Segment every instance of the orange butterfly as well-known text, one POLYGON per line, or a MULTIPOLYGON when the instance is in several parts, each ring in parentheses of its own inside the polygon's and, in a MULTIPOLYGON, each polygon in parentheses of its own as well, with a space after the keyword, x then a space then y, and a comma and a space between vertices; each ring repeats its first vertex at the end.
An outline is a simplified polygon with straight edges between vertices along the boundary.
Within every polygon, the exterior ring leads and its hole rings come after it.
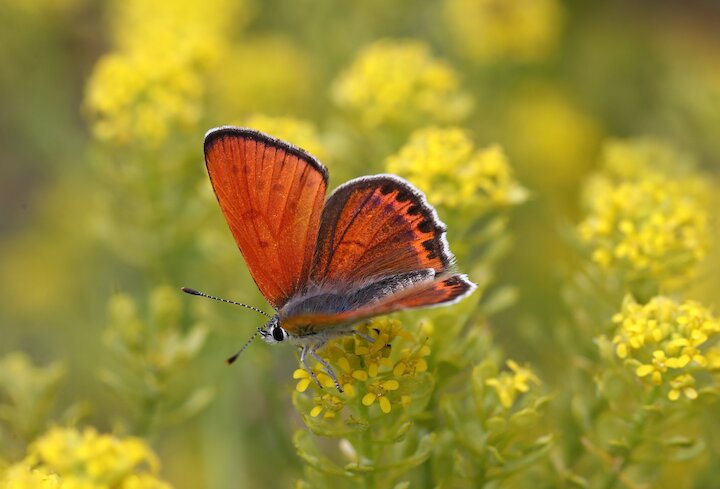
MULTIPOLYGON (((256 284, 275 311, 268 322, 227 362, 231 364, 258 333, 270 344, 288 340, 303 347, 299 359, 318 385, 318 379, 307 363, 308 354, 322 364, 338 389, 343 392, 333 371, 317 350, 333 337, 350 334, 364 336, 352 327, 363 319, 409 308, 452 304, 472 292, 476 286, 464 275, 456 274, 453 267, 454 260, 445 237, 446 228, 420 191, 405 180, 393 175, 374 175, 354 179, 340 186, 325 200, 328 177, 327 169, 315 158, 301 149, 257 131, 232 127, 219 127, 206 133, 204 147, 206 164, 212 185, 226 220, 256 284)), ((188 288, 182 288, 187 293, 215 298, 188 288)))

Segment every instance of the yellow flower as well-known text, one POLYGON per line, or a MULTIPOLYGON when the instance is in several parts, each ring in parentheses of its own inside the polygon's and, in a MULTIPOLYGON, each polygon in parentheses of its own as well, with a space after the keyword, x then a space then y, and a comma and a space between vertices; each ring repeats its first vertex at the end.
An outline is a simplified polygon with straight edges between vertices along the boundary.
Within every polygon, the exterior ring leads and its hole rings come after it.
POLYGON ((644 377, 650 375, 652 383, 659 386, 662 382, 662 374, 666 372, 668 367, 668 360, 665 355, 665 352, 661 350, 657 350, 653 352, 652 364, 643 364, 637 367, 636 374, 640 377, 644 377))
POLYGON ((7 489, 62 489, 62 482, 60 478, 57 474, 49 473, 45 470, 36 468, 26 463, 19 463, 10 467, 0 479, 0 487, 7 489))
POLYGON ((604 269, 618 272, 630 280, 650 280, 660 285, 675 287, 687 281, 696 274, 698 264, 707 253, 710 241, 709 216, 706 206, 707 190, 697 176, 683 176, 685 161, 675 156, 677 168, 660 171, 662 167, 651 170, 653 162, 648 159, 655 155, 663 166, 672 166, 668 162, 675 154, 663 149, 650 150, 646 144, 619 146, 614 142, 612 147, 606 151, 607 167, 604 174, 597 175, 589 181, 585 194, 589 214, 578 226, 579 234, 590 250, 593 260, 604 269))
POLYGON ((445 0, 445 11, 447 22, 456 42, 457 49, 470 58, 482 62, 487 62, 505 59, 524 61, 533 61, 542 59, 552 52, 561 35, 563 11, 558 0, 445 0))
POLYGON ((425 343, 418 350, 414 352, 409 349, 403 349, 401 353, 401 359, 396 362, 393 368, 393 375, 397 377, 404 375, 413 375, 427 371, 428 367, 426 360, 423 357, 430 355, 430 349, 425 343))
POLYGON ((172 131, 195 127, 202 115, 205 90, 205 74, 224 47, 224 34, 229 25, 229 11, 234 11, 226 0, 182 0, 178 2, 160 0, 151 4, 140 0, 118 2, 112 17, 117 49, 99 60, 88 82, 85 98, 85 106, 90 117, 93 134, 101 141, 121 145, 139 142, 150 145, 156 145, 165 140, 172 131))
POLYGON ((688 399, 693 400, 697 398, 698 394, 694 387, 695 383, 695 378, 688 374, 683 374, 671 380, 670 383, 671 388, 668 394, 668 398, 673 401, 678 400, 681 393, 688 399))
MULTIPOLYGON (((315 383, 310 373, 304 368, 294 370, 293 374, 293 378, 297 380, 296 390, 299 392, 304 392, 311 385, 315 383)), ((331 377, 324 372, 321 365, 317 365, 313 368, 313 372, 323 387, 330 388, 336 386, 335 385, 331 377)))
POLYGON ((420 41, 399 41, 381 40, 365 48, 353 63, 335 82, 332 89, 333 98, 339 106, 357 115, 365 125, 372 127, 386 124, 405 126, 411 126, 421 120, 435 122, 451 122, 461 119, 469 112, 471 101, 468 95, 460 91, 458 78, 454 70, 444 62, 433 57, 428 46, 420 41))
POLYGON ((522 367, 512 360, 508 360, 507 365, 511 370, 511 372, 503 371, 496 377, 485 380, 485 384, 494 388, 502 406, 507 409, 512 407, 518 394, 527 392, 530 388, 528 381, 540 386, 540 381, 536 375, 526 366, 522 367))
POLYGON ((431 127, 415 131, 398 153, 389 157, 387 161, 387 170, 408 178, 424 192, 432 204, 461 209, 483 209, 487 207, 506 206, 523 202, 528 193, 514 180, 511 169, 503 152, 497 145, 482 149, 476 149, 468 134, 460 128, 439 128, 431 127))
POLYGON ((507 361, 507 365, 512 371, 514 375, 513 376, 514 388, 520 392, 527 392, 529 388, 528 382, 532 382, 537 385, 540 385, 540 379, 531 371, 527 365, 523 367, 519 366, 515 361, 511 359, 507 361))
POLYGON ((343 394, 335 392, 333 382, 318 365, 314 369, 324 388, 334 391, 321 393, 319 387, 315 386, 309 374, 302 368, 295 371, 293 377, 299 381, 295 389, 299 392, 304 392, 310 388, 316 393, 311 409, 304 403, 302 410, 315 419, 322 413, 324 418, 333 418, 345 410, 351 410, 350 416, 361 417, 368 414, 355 411, 357 404, 347 402, 353 398, 358 398, 361 404, 370 407, 377 401, 381 411, 386 414, 391 412, 393 405, 407 407, 412 403, 414 390, 431 381, 427 377, 428 364, 425 359, 431 352, 426 342, 418 343, 414 336, 403 329, 399 321, 381 317, 359 326, 356 330, 362 334, 340 338, 330 343, 319 352, 330 364, 343 390, 343 394), (406 346, 400 349, 390 344, 406 346))
POLYGON ((386 414, 390 413, 392 402, 388 397, 388 393, 398 390, 400 386, 399 382, 395 379, 385 380, 378 380, 376 379, 371 382, 368 387, 368 392, 362 397, 362 404, 369 407, 377 400, 382 411, 386 414))
POLYGON ((159 470, 159 462, 156 456, 143 440, 131 437, 123 438, 100 434, 94 428, 87 428, 81 431, 69 428, 53 428, 31 445, 26 459, 10 468, 5 476, 3 487, 22 488, 38 487, 45 488, 85 487, 90 488, 110 487, 148 489, 170 489, 169 485, 156 477, 159 470))
POLYGON ((613 317, 613 323, 617 324, 613 342, 616 346, 616 353, 619 358, 633 360, 627 365, 636 365, 635 374, 642 378, 648 378, 653 385, 660 386, 665 382, 664 375, 670 369, 677 375, 667 383, 671 388, 668 395, 672 400, 676 400, 682 391, 691 400, 695 381, 691 374, 703 370, 713 372, 720 364, 720 360, 715 358, 714 347, 708 349, 708 345, 720 336, 720 321, 706 308, 694 301, 677 302, 665 297, 659 296, 653 298, 646 304, 639 304, 631 297, 627 297, 623 303, 622 310, 613 317), (688 383, 686 387, 693 390, 684 391, 683 382, 688 383))
POLYGON ((244 126, 264 132, 279 139, 286 141, 307 151, 320 160, 325 162, 328 155, 328 151, 325 145, 321 140, 316 127, 310 122, 290 117, 272 117, 260 114, 256 114, 245 119, 244 126))
POLYGON ((338 412, 342 410, 345 404, 345 400, 338 396, 331 394, 323 394, 325 395, 315 397, 314 400, 315 405, 310 412, 310 416, 315 417, 319 416, 324 411, 323 418, 328 419, 335 418, 338 412))

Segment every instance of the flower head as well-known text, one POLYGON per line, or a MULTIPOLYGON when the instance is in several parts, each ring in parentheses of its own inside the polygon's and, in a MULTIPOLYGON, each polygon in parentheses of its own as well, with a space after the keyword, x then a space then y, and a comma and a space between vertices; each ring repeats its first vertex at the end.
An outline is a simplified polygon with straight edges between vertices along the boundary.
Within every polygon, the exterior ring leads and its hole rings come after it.
POLYGON ((512 360, 508 360, 507 365, 511 371, 503 371, 496 377, 485 380, 486 385, 494 388, 502 406, 507 409, 512 407, 518 395, 529 391, 530 387, 529 382, 540 386, 540 380, 528 366, 521 366, 512 360))
POLYGON ((695 382, 694 373, 702 371, 713 372, 715 359, 714 347, 708 346, 720 336, 720 320, 711 314, 709 310, 698 303, 690 301, 680 303, 658 295, 645 304, 639 304, 629 297, 625 300, 621 311, 613 317, 613 321, 617 326, 613 340, 617 356, 633 366, 635 374, 640 378, 656 386, 669 386, 668 397, 672 400, 677 400, 683 392, 688 399, 694 399, 697 395, 694 389, 695 382))
POLYGON ((687 399, 693 400, 697 398, 698 394, 694 387, 695 385, 695 380, 693 376, 688 374, 684 374, 673 378, 670 382, 671 389, 668 393, 668 398, 674 401, 679 399, 682 393, 687 399))
POLYGON ((482 149, 476 149, 471 139, 465 131, 456 127, 442 128, 431 127, 414 131, 409 140, 396 154, 389 157, 387 161, 387 171, 407 177, 426 193, 430 202, 436 205, 443 205, 449 208, 472 209, 512 205, 525 201, 527 191, 514 180, 511 169, 503 152, 497 145, 482 149))
POLYGON ((156 477, 159 470, 159 462, 156 455, 141 439, 132 437, 120 438, 110 435, 99 434, 94 428, 87 428, 81 431, 70 428, 53 428, 33 443, 25 460, 11 468, 5 476, 6 487, 40 487, 44 488, 77 487, 97 488, 108 487, 136 488, 141 489, 170 489, 169 485, 156 477), (38 485, 27 485, 32 482, 38 485))
POLYGON ((381 413, 390 414, 394 406, 406 408, 411 404, 414 390, 424 382, 429 382, 427 375, 428 366, 425 358, 431 353, 426 341, 420 343, 402 327, 400 321, 383 318, 377 318, 357 328, 360 334, 338 339, 328 344, 320 353, 330 364, 343 389, 343 393, 329 392, 335 385, 319 364, 312 369, 323 386, 323 391, 313 382, 309 373, 303 367, 295 371, 294 378, 299 381, 296 388, 298 392, 312 391, 314 402, 298 409, 306 410, 311 417, 316 418, 322 413, 324 419, 334 418, 346 411, 356 418, 368 415, 357 412, 355 403, 348 403, 352 399, 359 399, 361 404, 369 409, 378 406, 381 413))
POLYGON ((333 84, 333 98, 338 105, 349 111, 358 115, 362 122, 371 127, 387 124, 405 126, 414 124, 417 120, 428 120, 436 122, 453 122, 465 116, 471 104, 469 96, 460 91, 458 78, 454 70, 444 62, 433 57, 428 46, 418 41, 398 41, 382 40, 374 43, 364 49, 352 64, 333 84))
POLYGON ((560 37, 562 26, 562 8, 558 0, 445 0, 445 15, 455 39, 458 50, 470 58, 482 62, 488 62, 507 59, 521 61, 535 61, 546 57, 554 48, 560 37))
POLYGON ((672 153, 657 148, 650 150, 645 142, 638 146, 629 143, 625 146, 612 146, 607 152, 607 168, 604 174, 598 175, 591 180, 586 190, 587 217, 579 225, 579 236, 591 251, 592 259, 605 270, 614 270, 631 280, 649 280, 660 285, 677 286, 695 275, 698 263, 705 257, 709 247, 709 216, 705 204, 707 189, 696 176, 682 176, 683 159, 676 161, 678 169, 661 171, 657 168, 651 170, 654 160, 661 166, 669 166, 672 153))
POLYGON ((145 144, 156 145, 165 140, 173 130, 193 127, 200 120, 205 85, 204 76, 218 53, 224 50, 223 34, 228 27, 228 2, 224 0, 211 0, 212 5, 196 0, 182 0, 178 2, 163 0, 151 4, 140 0, 131 0, 127 2, 119 2, 114 17, 116 50, 100 58, 89 79, 85 99, 85 106, 89 115, 93 133, 98 140, 119 145, 141 142, 145 144))

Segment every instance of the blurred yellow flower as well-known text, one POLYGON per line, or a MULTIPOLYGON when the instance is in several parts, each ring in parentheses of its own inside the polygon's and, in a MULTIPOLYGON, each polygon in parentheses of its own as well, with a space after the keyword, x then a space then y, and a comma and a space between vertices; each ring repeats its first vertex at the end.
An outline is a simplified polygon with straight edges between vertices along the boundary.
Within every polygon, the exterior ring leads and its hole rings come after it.
POLYGON ((180 56, 166 56, 160 53, 171 48, 167 47, 156 52, 148 51, 119 52, 106 55, 97 64, 87 87, 86 102, 92 121, 93 134, 101 141, 122 145, 134 142, 155 144, 163 141, 174 128, 189 128, 198 123, 201 113, 201 97, 203 93, 203 81, 198 70, 194 68, 191 60, 180 56))
POLYGON ((328 155, 328 149, 322 141, 315 126, 311 122, 290 117, 275 117, 259 114, 255 114, 244 120, 244 126, 264 132, 274 137, 288 142, 305 150, 310 153, 321 161, 326 162, 328 155))
POLYGON ((210 95, 211 112, 220 124, 257 112, 279 115, 307 112, 308 102, 314 98, 312 91, 316 82, 316 71, 313 66, 313 59, 292 39, 280 36, 248 37, 220 53, 218 63, 211 68, 208 79, 208 91, 210 95))
POLYGON ((87 428, 81 431, 70 428, 53 428, 32 444, 25 460, 11 467, 5 475, 2 487, 15 488, 35 487, 50 488, 73 488, 102 489, 110 487, 125 489, 170 489, 170 485, 160 480, 157 476, 160 468, 158 458, 142 439, 130 437, 120 438, 110 435, 99 434, 94 428, 87 428))
POLYGON ((572 98, 560 87, 536 82, 524 85, 518 90, 512 93, 502 120, 503 142, 518 170, 525 177, 545 187, 553 187, 575 185, 587 172, 597 151, 602 132, 598 121, 576 104, 572 98))
POLYGON ((629 295, 623 303, 622 310, 613 317, 613 321, 617 326, 613 340, 617 356, 628 361, 638 377, 647 379, 654 385, 659 386, 666 382, 665 373, 674 375, 668 383, 671 388, 668 392, 670 399, 677 400, 682 391, 688 399, 693 399, 695 381, 692 373, 703 371, 713 371, 713 349, 707 347, 720 337, 720 320, 701 304, 693 301, 678 302, 662 296, 653 297, 647 304, 639 304, 629 295))
POLYGON ((341 107, 358 116, 369 128, 385 124, 411 127, 421 122, 454 122, 466 116, 472 106, 470 97, 459 89, 460 84, 456 72, 443 61, 433 57, 428 46, 421 41, 400 41, 382 40, 374 43, 364 49, 348 69, 339 76, 332 88, 333 99, 341 107))
POLYGON ((19 463, 10 467, 0 478, 0 486, 4 489, 61 489, 68 486, 63 486, 61 478, 57 474, 51 473, 42 468, 34 468, 28 464, 19 463))
POLYGON ((482 63, 508 59, 524 62, 541 60, 549 55, 554 49, 561 35, 563 19, 563 11, 560 3, 556 0, 446 0, 444 6, 447 25, 454 39, 458 51, 470 58, 482 63))
POLYGON ((389 172, 396 173, 409 179, 425 193, 432 204, 465 211, 512 205, 523 202, 527 196, 527 191, 514 180, 511 169, 503 152, 497 145, 477 150, 472 140, 464 130, 454 127, 443 128, 431 127, 418 130, 411 135, 409 140, 398 152, 387 159, 386 167, 389 172))
POLYGON ((94 136, 101 141, 122 145, 133 142, 154 145, 164 140, 174 130, 191 128, 198 123, 203 112, 203 97, 205 93, 205 74, 212 63, 225 48, 223 36, 228 26, 231 3, 225 0, 184 0, 177 2, 166 0, 150 3, 139 0, 116 3, 113 18, 117 49, 101 58, 88 81, 85 102, 94 136))
POLYGON ((694 377, 688 374, 683 374, 671 380, 670 383, 671 388, 667 395, 670 400, 678 400, 681 393, 688 399, 693 400, 697 398, 698 394, 694 387, 695 383, 694 377))
POLYGON ((504 408, 508 409, 512 407, 518 395, 529 391, 530 388, 529 381, 536 385, 540 385, 540 380, 528 366, 521 366, 512 360, 508 360, 506 365, 510 368, 511 372, 503 371, 496 377, 485 380, 485 384, 495 389, 497 395, 500 402, 504 408))
POLYGON ((113 38, 117 48, 124 51, 142 52, 173 44, 175 49, 165 53, 165 57, 182 56, 190 56, 198 63, 206 63, 219 55, 214 49, 228 34, 244 27, 249 19, 249 12, 246 0, 157 0, 153 3, 142 0, 114 0, 109 5, 113 38), (148 45, 153 40, 158 46, 148 45))
POLYGON ((710 243, 709 215, 706 205, 708 199, 706 185, 696 174, 685 174, 685 160, 668 157, 673 154, 662 148, 649 146, 645 142, 622 144, 614 143, 606 152, 606 170, 590 180, 585 190, 585 199, 588 215, 578 226, 580 237, 591 251, 592 259, 604 269, 617 271, 631 280, 650 280, 662 286, 676 287, 692 278, 696 273, 698 263, 706 256, 710 243))

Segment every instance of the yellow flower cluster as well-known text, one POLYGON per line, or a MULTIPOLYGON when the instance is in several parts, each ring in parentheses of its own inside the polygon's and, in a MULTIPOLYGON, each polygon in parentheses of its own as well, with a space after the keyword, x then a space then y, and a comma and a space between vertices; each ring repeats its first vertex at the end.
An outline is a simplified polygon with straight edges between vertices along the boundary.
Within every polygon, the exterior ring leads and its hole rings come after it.
POLYGON ((157 477, 159 470, 159 461, 154 453, 143 440, 131 437, 121 438, 110 435, 99 434, 94 428, 87 428, 82 431, 69 428, 53 428, 31 445, 27 457, 21 462, 10 467, 0 482, 1 487, 9 489, 104 489, 108 488, 127 489, 168 489, 172 486, 157 477))
POLYGON ((333 98, 338 105, 357 115, 366 125, 373 127, 384 124, 404 126, 411 126, 421 120, 433 122, 452 122, 463 118, 472 106, 470 97, 460 90, 458 77, 454 70, 444 62, 433 57, 428 46, 420 41, 398 41, 382 40, 374 43, 364 49, 353 63, 335 82, 333 88, 333 98))
POLYGON ((197 123, 202 114, 202 98, 204 94, 204 75, 210 64, 224 48, 222 36, 227 27, 229 2, 225 0, 184 0, 180 1, 162 0, 150 3, 140 0, 132 0, 116 3, 113 13, 116 49, 99 60, 88 82, 85 104, 90 117, 93 133, 99 140, 121 145, 139 141, 149 144, 159 144, 174 130, 191 127, 197 123))
POLYGON ((327 148, 319 136, 317 129, 311 122, 290 117, 274 117, 258 114, 248 117, 243 125, 247 127, 259 130, 279 139, 290 142, 295 145, 307 151, 320 160, 325 162, 328 154, 327 148))
POLYGON ((501 372, 497 377, 485 380, 486 385, 492 387, 496 392, 502 406, 507 409, 512 407, 518 395, 528 392, 530 389, 530 383, 540 386, 540 380, 528 366, 521 366, 513 360, 508 360, 506 363, 510 370, 501 372))
POLYGON ((642 143, 615 144, 607 150, 605 173, 592 179, 586 190, 586 204, 589 210, 588 216, 579 225, 580 237, 592 251, 592 260, 607 270, 613 268, 624 273, 629 280, 651 280, 665 286, 676 286, 692 277, 696 271, 697 265, 706 254, 710 244, 709 217, 705 202, 707 198, 705 185, 699 178, 686 172, 684 160, 676 159, 665 149, 642 143))
POLYGON ((455 127, 443 128, 431 127, 415 131, 398 153, 389 157, 387 161, 387 171, 407 177, 425 193, 432 204, 445 206, 449 208, 469 210, 488 207, 505 206, 521 203, 527 196, 527 191, 514 180, 511 169, 503 152, 498 146, 492 146, 482 149, 476 149, 471 139, 464 130, 455 127))
POLYGON ((351 400, 359 399, 363 406, 370 407, 377 404, 381 413, 390 414, 394 406, 408 407, 412 400, 412 386, 425 376, 428 366, 425 359, 430 353, 430 347, 425 343, 419 343, 404 329, 399 321, 385 318, 378 318, 358 328, 358 331, 373 338, 373 343, 359 336, 352 336, 333 341, 321 353, 330 363, 344 392, 340 393, 334 390, 334 383, 319 364, 312 369, 325 390, 320 390, 313 382, 307 371, 301 368, 294 372, 294 378, 299 381, 296 387, 298 392, 304 392, 311 386, 315 388, 313 406, 309 412, 310 416, 317 417, 321 414, 327 419, 336 417, 351 400), (401 340, 403 348, 396 352, 398 345, 396 340, 401 340))
POLYGON ((677 400, 681 394, 690 399, 697 398, 694 374, 703 371, 717 371, 720 366, 717 361, 720 351, 714 344, 720 336, 720 319, 712 315, 709 310, 697 302, 687 301, 680 303, 659 295, 645 304, 639 304, 630 297, 626 298, 621 311, 613 317, 613 322, 618 326, 613 340, 617 357, 627 360, 634 369, 637 376, 656 386, 667 384, 669 388, 667 394, 669 399, 677 400))
POLYGON ((551 53, 560 37, 562 27, 563 13, 560 3, 556 0, 445 0, 445 12, 448 26, 455 39, 458 50, 470 58, 482 62, 488 62, 505 59, 524 61, 532 61, 541 60, 551 53))

